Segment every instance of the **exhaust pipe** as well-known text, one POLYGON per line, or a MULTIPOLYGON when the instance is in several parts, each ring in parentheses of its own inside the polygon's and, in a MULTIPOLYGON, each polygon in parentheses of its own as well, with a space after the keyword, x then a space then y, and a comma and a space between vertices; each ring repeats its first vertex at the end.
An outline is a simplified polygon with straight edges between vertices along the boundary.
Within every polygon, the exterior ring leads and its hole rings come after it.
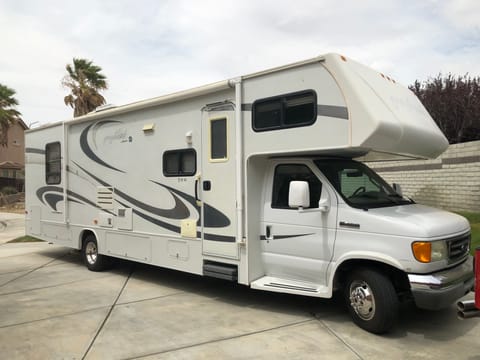
POLYGON ((466 301, 461 301, 457 303, 457 315, 458 319, 462 320, 476 317, 480 317, 480 309, 478 309, 475 305, 475 301, 473 300, 464 300, 466 301))

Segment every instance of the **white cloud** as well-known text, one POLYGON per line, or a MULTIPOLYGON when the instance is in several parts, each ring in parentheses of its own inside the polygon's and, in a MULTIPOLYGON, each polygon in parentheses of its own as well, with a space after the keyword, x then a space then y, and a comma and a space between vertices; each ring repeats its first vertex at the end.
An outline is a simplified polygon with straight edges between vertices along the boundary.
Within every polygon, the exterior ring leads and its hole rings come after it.
POLYGON ((475 0, 421 1, 368 0, 356 2, 341 0, 271 0, 263 1, 205 0, 201 2, 192 0, 100 1, 88 0, 78 3, 55 0, 36 2, 17 0, 7 0, 0 3, 0 32, 9 34, 2 42, 2 55, 0 59, 0 81, 16 90, 25 122, 64 120, 73 112, 62 103, 67 92, 60 86, 65 64, 75 57, 85 57, 100 65, 109 79, 110 89, 105 94, 109 102, 121 104, 240 75, 333 51, 341 53, 375 68, 406 84, 443 72, 480 74, 479 2, 475 0))

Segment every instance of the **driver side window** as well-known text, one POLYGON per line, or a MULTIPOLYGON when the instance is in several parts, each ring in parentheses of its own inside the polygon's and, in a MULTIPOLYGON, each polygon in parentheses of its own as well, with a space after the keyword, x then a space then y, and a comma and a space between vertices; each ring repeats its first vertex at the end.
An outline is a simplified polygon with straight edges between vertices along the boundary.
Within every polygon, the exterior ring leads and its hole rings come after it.
POLYGON ((309 183, 310 197, 310 204, 309 208, 318 208, 318 204, 320 199, 322 185, 320 181, 307 165, 293 164, 281 164, 276 167, 275 171, 272 195, 272 202, 271 204, 272 208, 291 209, 288 205, 289 187, 291 181, 305 181, 309 183))

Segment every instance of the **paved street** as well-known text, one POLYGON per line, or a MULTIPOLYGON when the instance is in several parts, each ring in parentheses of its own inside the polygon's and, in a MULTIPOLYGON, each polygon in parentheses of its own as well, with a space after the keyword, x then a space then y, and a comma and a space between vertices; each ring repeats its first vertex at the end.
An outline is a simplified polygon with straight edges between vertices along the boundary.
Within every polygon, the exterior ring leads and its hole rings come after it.
MULTIPOLYGON (((255 291, 239 285, 149 266, 121 261, 110 271, 98 273, 88 271, 82 263, 80 254, 69 249, 42 242, 34 243, 0 244, 0 354, 3 359, 120 359, 140 358, 157 359, 315 359, 319 358, 350 359, 459 359, 480 360, 480 318, 463 321, 457 320, 454 307, 440 312, 425 312, 406 305, 401 310, 400 323, 394 332, 386 336, 374 336, 354 326, 339 299, 323 300, 255 291)), ((11 231, 8 236, 17 236, 18 232, 11 224, 17 221, 9 216, 7 228, 11 231)))

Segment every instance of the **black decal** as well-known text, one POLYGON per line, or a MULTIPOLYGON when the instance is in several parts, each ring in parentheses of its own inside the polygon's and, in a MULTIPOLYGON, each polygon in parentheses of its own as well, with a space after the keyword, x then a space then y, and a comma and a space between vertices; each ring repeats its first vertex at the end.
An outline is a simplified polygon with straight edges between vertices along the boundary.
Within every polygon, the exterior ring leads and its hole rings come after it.
POLYGON ((174 194, 170 192, 173 197, 175 201, 175 206, 171 209, 165 209, 157 208, 139 201, 133 198, 119 190, 115 188, 114 193, 118 195, 123 199, 129 202, 135 206, 143 210, 151 213, 156 215, 172 219, 185 219, 189 217, 190 213, 188 209, 182 201, 174 194))
MULTIPOLYGON (((143 210, 150 212, 156 215, 172 219, 184 219, 189 217, 190 213, 188 209, 182 201, 176 196, 171 192, 171 194, 174 198, 175 202, 175 207, 171 209, 163 209, 157 208, 139 201, 135 199, 123 192, 115 188, 114 189, 115 194, 143 210)), ((99 183, 104 186, 112 186, 107 183, 94 175, 85 169, 75 162, 73 163, 91 177, 99 183)))
POLYGON ((235 237, 222 235, 204 233, 204 239, 207 240, 223 242, 235 242, 235 237))
POLYGON ((57 204, 59 201, 63 201, 63 194, 53 193, 47 193, 45 196, 45 200, 48 204, 53 210, 57 211, 57 204))
MULTIPOLYGON (((37 190, 36 194, 39 200, 44 204, 50 206, 51 210, 57 211, 57 204, 59 201, 63 201, 63 188, 56 186, 46 186, 38 189, 37 190)), ((69 190, 67 190, 67 200, 73 202, 81 204, 87 204, 96 208, 100 208, 97 204, 90 200, 80 195, 69 190)), ((116 215, 109 211, 103 210, 113 215, 116 215)))
POLYGON ((314 235, 314 233, 308 233, 310 234, 305 234, 287 235, 275 235, 274 234, 273 239, 267 239, 265 235, 261 235, 260 238, 260 240, 275 240, 291 238, 307 236, 312 235, 314 235))
MULTIPOLYGON (((132 209, 133 213, 148 221, 149 222, 159 226, 163 228, 176 233, 180 233, 180 227, 175 225, 170 224, 142 213, 135 209, 132 209)), ((122 203, 120 203, 124 206, 127 206, 122 203)))
MULTIPOLYGON (((215 208, 211 206, 204 202, 204 211, 205 219, 204 226, 206 227, 215 228, 226 227, 230 225, 231 223, 228 217, 221 212, 215 208)), ((191 204, 196 208, 199 214, 201 213, 200 208, 196 203, 196 201, 194 197, 190 195, 168 186, 152 180, 150 180, 154 183, 165 188, 178 195, 191 204)), ((201 223, 201 219, 199 218, 198 222, 201 223)))
POLYGON ((110 169, 124 173, 125 172, 112 166, 108 164, 102 160, 95 154, 91 148, 88 143, 88 134, 91 127, 95 125, 99 125, 100 126, 109 123, 119 123, 119 121, 105 120, 107 121, 102 121, 95 124, 91 124, 84 129, 81 134, 80 139, 80 145, 82 150, 86 156, 95 162, 110 169))

